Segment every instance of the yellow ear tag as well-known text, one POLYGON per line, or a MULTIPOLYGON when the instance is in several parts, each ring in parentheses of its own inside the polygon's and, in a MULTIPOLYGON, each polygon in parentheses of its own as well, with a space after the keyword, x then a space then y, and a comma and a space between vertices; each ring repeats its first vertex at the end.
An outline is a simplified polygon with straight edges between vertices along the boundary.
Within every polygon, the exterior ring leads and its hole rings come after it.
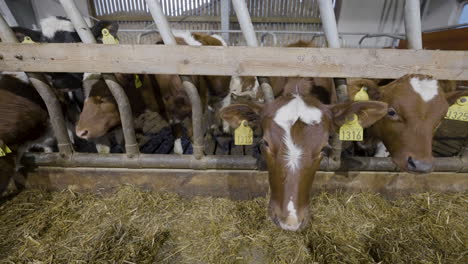
POLYGON ((458 99, 454 104, 450 106, 447 113, 445 117, 447 119, 463 121, 468 121, 468 96, 463 96, 458 99))
POLYGON ((25 36, 22 42, 24 45, 24 43, 31 44, 35 43, 29 36, 25 36))
POLYGON ((354 97, 354 101, 369 101, 369 96, 367 92, 367 87, 362 87, 358 93, 356 93, 354 97))
POLYGON ((10 148, 6 145, 5 144, 4 151, 8 154, 12 152, 10 148))
POLYGON ((237 145, 252 145, 253 143, 253 132, 251 128, 248 125, 246 120, 242 120, 241 124, 236 130, 235 128, 234 137, 234 144, 237 145))
POLYGON ((0 148, 0 157, 6 156, 6 154, 2 148, 0 148))
POLYGON ((139 75, 135 74, 135 86, 137 89, 143 86, 143 85, 139 77, 139 75))
POLYGON ((116 38, 111 34, 110 33, 108 29, 104 28, 101 32, 102 32, 102 37, 103 35, 102 42, 105 44, 119 44, 119 42, 117 38, 116 38))
POLYGON ((363 128, 359 123, 358 118, 356 114, 353 114, 353 119, 348 121, 340 127, 339 136, 340 140, 345 141, 362 141, 363 139, 363 128))

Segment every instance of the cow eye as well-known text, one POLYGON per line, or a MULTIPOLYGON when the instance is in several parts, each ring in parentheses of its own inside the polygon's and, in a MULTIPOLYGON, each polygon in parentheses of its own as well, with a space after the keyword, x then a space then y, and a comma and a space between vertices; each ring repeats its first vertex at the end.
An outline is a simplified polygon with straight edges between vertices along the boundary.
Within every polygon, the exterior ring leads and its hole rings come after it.
POLYGON ((389 108, 387 113, 388 117, 393 118, 391 119, 396 119, 398 116, 397 111, 396 113, 395 109, 391 108, 389 108))
POLYGON ((264 138, 262 141, 263 146, 268 147, 269 147, 269 145, 268 140, 267 142, 264 138))

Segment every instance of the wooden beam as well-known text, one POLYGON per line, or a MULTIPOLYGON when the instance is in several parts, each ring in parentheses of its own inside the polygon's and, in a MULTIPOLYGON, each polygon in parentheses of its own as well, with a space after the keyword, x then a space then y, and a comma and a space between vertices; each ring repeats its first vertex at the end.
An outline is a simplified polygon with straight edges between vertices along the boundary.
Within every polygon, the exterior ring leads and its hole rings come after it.
MULTIPOLYGON (((252 23, 295 23, 316 24, 320 24, 322 19, 315 17, 262 17, 252 17, 252 23)), ((152 21, 152 17, 148 14, 134 15, 130 15, 127 13, 115 13, 111 15, 106 15, 96 17, 101 20, 114 21, 152 21)), ((169 22, 186 22, 209 23, 221 23, 221 16, 168 16, 167 18, 169 22)), ((238 23, 237 17, 231 15, 229 21, 232 23, 238 23)))
POLYGON ((110 45, 88 44, 16 44, 0 43, 0 71, 60 72, 147 73, 198 75, 296 76, 325 77, 335 77, 398 78, 409 73, 428 74, 440 79, 459 80, 468 80, 468 51, 439 51, 417 50, 374 49, 291 48, 259 47, 209 47, 146 45, 110 45))
MULTIPOLYGON (((195 170, 147 169, 77 168, 40 167, 28 172, 27 187, 54 190, 96 191, 101 192, 114 189, 124 184, 131 184, 140 188, 158 191, 175 192, 185 197, 206 196, 226 197, 232 199, 249 199, 266 195, 268 191, 268 173, 263 171, 209 170, 205 171, 195 170)), ((312 188, 312 193, 318 193, 322 191, 377 192, 390 197, 394 197, 403 194, 410 194, 424 192, 463 192, 468 190, 468 173, 450 173, 438 172, 421 175, 417 175, 405 173, 385 172, 318 172, 315 176, 312 188)))

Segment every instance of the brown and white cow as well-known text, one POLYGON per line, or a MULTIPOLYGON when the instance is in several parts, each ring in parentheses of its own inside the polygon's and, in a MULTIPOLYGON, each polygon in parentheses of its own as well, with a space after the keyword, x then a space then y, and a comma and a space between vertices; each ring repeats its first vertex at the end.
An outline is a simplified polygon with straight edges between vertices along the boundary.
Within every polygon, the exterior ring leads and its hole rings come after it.
POLYGON ((354 98, 354 96, 361 88, 366 87, 371 100, 376 100, 387 103, 389 107, 386 116, 367 129, 365 134, 369 136, 367 144, 378 143, 376 156, 386 156, 387 150, 395 164, 402 170, 414 173, 426 173, 432 171, 434 163, 432 152, 432 140, 434 132, 445 116, 449 106, 455 102, 460 96, 468 95, 468 91, 460 91, 444 92, 445 83, 426 75, 416 74, 410 74, 383 86, 378 86, 375 81, 367 79, 354 80, 348 84, 348 91, 350 98, 354 98))
POLYGON ((303 78, 287 78, 282 90, 282 94, 272 102, 264 105, 255 103, 233 104, 222 109, 220 113, 221 118, 229 123, 233 128, 237 128, 244 119, 252 126, 260 126, 263 131, 263 147, 262 152, 267 164, 271 194, 269 205, 269 214, 273 221, 283 229, 295 231, 305 226, 308 218, 308 210, 310 190, 315 174, 318 169, 322 155, 321 150, 328 144, 329 134, 335 131, 355 114, 359 117, 360 124, 364 127, 368 127, 387 114, 387 107, 386 103, 370 101, 364 102, 349 102, 337 104, 324 104, 314 96, 313 82, 303 78))

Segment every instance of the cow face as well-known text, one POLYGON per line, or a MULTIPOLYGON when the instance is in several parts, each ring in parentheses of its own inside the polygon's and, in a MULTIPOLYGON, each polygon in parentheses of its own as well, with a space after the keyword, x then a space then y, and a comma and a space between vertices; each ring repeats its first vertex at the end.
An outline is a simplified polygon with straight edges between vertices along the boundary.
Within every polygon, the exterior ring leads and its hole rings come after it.
POLYGON ((93 87, 89 96, 85 100, 82 113, 80 115, 79 120, 76 126, 76 133, 78 137, 89 140, 90 139, 94 139, 105 135, 110 130, 120 124, 120 117, 117 104, 103 80, 101 78, 93 87))
POLYGON ((220 113, 221 118, 229 123, 231 127, 235 128, 239 126, 242 120, 247 120, 251 126, 261 126, 263 133, 263 147, 262 152, 266 161, 269 174, 269 181, 271 193, 269 204, 269 214, 272 220, 283 229, 295 231, 306 225, 308 214, 309 195, 314 176, 319 167, 322 156, 321 150, 328 144, 329 134, 339 127, 354 114, 358 115, 361 125, 366 127, 384 116, 388 110, 385 103, 371 101, 367 102, 351 102, 333 105, 325 105, 302 89, 303 81, 298 83, 287 83, 285 92, 273 102, 263 106, 251 103, 245 104, 233 104, 224 108, 220 113), (298 88, 294 89, 287 89, 290 85, 298 88))
POLYGON ((369 80, 359 80, 348 85, 350 90, 358 90, 364 86, 368 88, 368 92, 371 99, 381 101, 388 104, 388 112, 386 116, 374 124, 368 131, 371 136, 382 141, 389 152, 395 164, 402 170, 413 173, 427 173, 432 171, 434 162, 432 154, 432 140, 434 132, 445 116, 449 106, 455 102, 457 98, 468 92, 456 92, 445 95, 437 81, 429 76, 419 75, 407 75, 382 87, 378 87, 369 80))

